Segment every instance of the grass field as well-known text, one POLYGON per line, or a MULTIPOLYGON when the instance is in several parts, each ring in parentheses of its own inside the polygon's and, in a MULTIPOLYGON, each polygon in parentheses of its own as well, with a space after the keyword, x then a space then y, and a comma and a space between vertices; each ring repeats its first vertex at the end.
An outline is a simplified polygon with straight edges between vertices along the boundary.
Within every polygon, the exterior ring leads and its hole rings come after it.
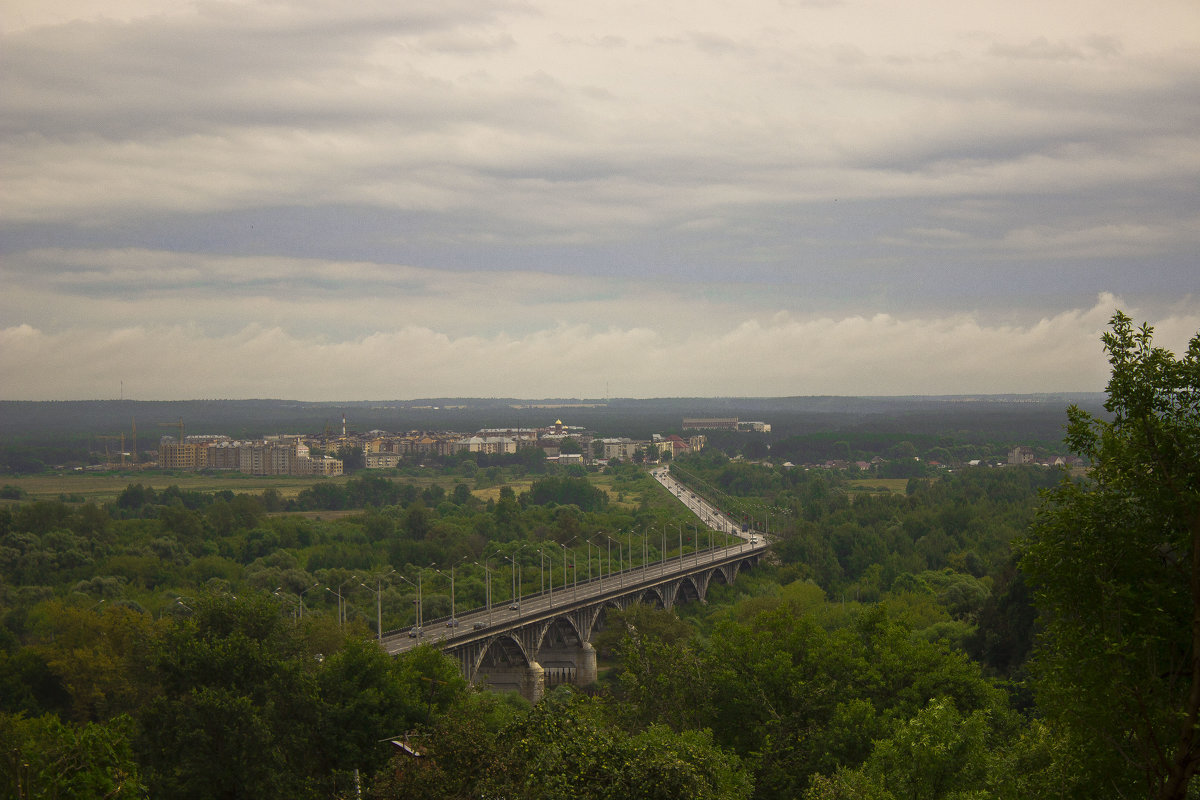
MULTIPOLYGON (((472 494, 484 501, 491 500, 498 500, 502 485, 497 485, 492 487, 481 489, 473 489, 472 494)), ((528 490, 532 484, 532 479, 527 480, 513 481, 503 485, 511 487, 514 493, 518 495, 528 490)))
POLYGON ((879 494, 890 493, 906 495, 908 478, 869 478, 847 481, 851 491, 879 494))
MULTIPOLYGON (((10 477, 0 481, 4 485, 16 486, 25 491, 30 499, 68 499, 101 503, 113 500, 129 485, 138 483, 156 490, 177 486, 182 489, 208 492, 226 490, 241 494, 260 494, 268 488, 275 488, 284 499, 294 498, 303 490, 321 482, 345 483, 350 476, 330 477, 254 476, 241 473, 166 473, 155 470, 124 470, 99 473, 70 472, 29 476, 10 477)), ((472 494, 484 501, 498 499, 502 485, 481 489, 473 488, 473 480, 452 476, 400 476, 384 473, 384 477, 422 487, 440 483, 449 493, 456 483, 466 481, 472 488, 472 494)), ((614 507, 636 508, 642 500, 640 491, 618 490, 611 476, 592 474, 590 478, 595 486, 605 491, 614 507)), ((534 480, 530 477, 505 484, 518 494, 528 490, 534 480)), ((901 480, 900 493, 905 489, 901 480)))
POLYGON ((643 494, 639 491, 630 491, 615 488, 615 477, 608 475, 598 475, 592 474, 590 478, 592 484, 606 493, 611 507, 629 510, 637 508, 641 502, 643 494), (624 499, 620 499, 624 493, 624 499))
POLYGON ((97 473, 66 473, 5 478, 2 483, 22 488, 32 499, 58 499, 63 496, 81 497, 86 501, 104 502, 115 499, 129 484, 138 484, 160 490, 173 485, 185 490, 213 491, 228 490, 238 493, 259 494, 272 486, 285 498, 294 498, 304 489, 319 481, 344 482, 347 477, 327 478, 276 476, 252 476, 239 473, 219 474, 194 474, 166 473, 150 470, 97 473))

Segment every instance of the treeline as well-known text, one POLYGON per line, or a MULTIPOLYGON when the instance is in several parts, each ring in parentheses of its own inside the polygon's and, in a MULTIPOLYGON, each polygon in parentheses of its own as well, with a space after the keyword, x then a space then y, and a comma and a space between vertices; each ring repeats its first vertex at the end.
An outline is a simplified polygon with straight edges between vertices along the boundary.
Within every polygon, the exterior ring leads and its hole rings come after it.
POLYGON ((1029 593, 1015 567, 1012 543, 1029 532, 1042 492, 1063 480, 1062 471, 1031 467, 965 469, 935 478, 910 479, 906 495, 851 489, 845 476, 835 471, 783 469, 736 461, 711 452, 678 460, 671 474, 707 497, 715 498, 727 513, 775 536, 773 550, 787 567, 784 574, 813 581, 833 598, 846 598, 861 602, 878 602, 890 595, 925 596, 938 602, 950 616, 931 631, 976 658, 997 675, 1020 675, 1032 642, 1034 616, 1029 593))
MULTIPOLYGON (((844 765, 866 768, 879 742, 925 723, 971 733, 970 746, 986 749, 1016 728, 1024 698, 1006 693, 968 653, 1027 649, 1028 627, 1009 631, 988 620, 1013 533, 1027 522, 1042 475, 1034 470, 986 471, 912 485, 908 496, 853 494, 835 474, 772 469, 708 454, 675 464, 677 475, 774 534, 777 564, 710 593, 710 610, 687 621, 646 608, 613 615, 596 645, 613 668, 593 699, 563 689, 537 708, 471 693, 434 653, 393 663, 361 643, 373 636, 375 602, 383 609, 385 630, 412 623, 414 591, 404 580, 371 580, 391 567, 411 579, 423 569, 425 619, 450 613, 449 582, 430 565, 457 565, 454 603, 459 609, 484 602, 483 558, 493 553, 492 573, 515 559, 523 594, 539 588, 542 545, 569 545, 577 569, 602 568, 600 550, 583 542, 596 529, 634 542, 642 529, 692 524, 644 471, 631 464, 612 469, 602 489, 572 469, 539 478, 520 494, 506 486, 483 501, 465 483, 425 485, 374 475, 316 485, 287 502, 271 490, 255 495, 129 486, 109 505, 36 501, 0 508, 0 577, 5 582, 0 667, 0 743, 43 765, 40 780, 69 797, 76 777, 53 778, 52 756, 97 740, 109 743, 87 773, 102 786, 146 786, 153 796, 218 797, 229 787, 285 787, 290 797, 318 797, 345 790, 356 766, 375 797, 558 796, 547 787, 589 796, 793 797, 830 785, 844 765), (393 762, 376 740, 411 729, 434 766, 418 771, 393 762), (357 513, 326 521, 287 514, 287 508, 354 509, 357 513), (270 759, 247 759, 255 747, 270 746, 270 759), (380 698, 365 718, 364 697, 380 698)), ((504 602, 511 583, 492 574, 493 602, 504 602)), ((986 667, 991 674, 1011 677, 1019 663, 986 667)), ((658 537, 649 536, 649 557, 660 558, 658 537)))
MULTIPOLYGON (((609 484, 624 502, 610 503, 607 493, 568 470, 536 480, 520 495, 505 485, 484 501, 464 482, 423 484, 373 475, 352 478, 344 484, 318 483, 286 501, 273 488, 258 494, 193 491, 173 486, 159 490, 132 483, 109 504, 28 501, 0 506, 0 577, 5 605, 12 612, 43 596, 65 596, 79 602, 123 603, 153 614, 171 606, 172 596, 207 591, 275 591, 311 608, 326 609, 339 604, 331 593, 309 591, 316 584, 336 588, 356 576, 347 592, 361 592, 366 576, 393 568, 415 581, 415 570, 457 564, 455 598, 441 579, 427 580, 426 617, 447 614, 452 603, 467 608, 485 600, 485 558, 493 558, 491 569, 515 560, 524 592, 540 583, 538 547, 568 543, 580 569, 587 570, 589 554, 598 572, 598 548, 588 548, 584 538, 598 530, 633 531, 682 514, 682 509, 671 509, 644 472, 629 465, 610 471, 609 484), (336 519, 324 520, 287 513, 312 510, 354 511, 336 519)), ((364 596, 352 597, 351 616, 374 622, 377 603, 383 607, 386 630, 412 623, 412 590, 397 580, 368 602, 364 596)), ((478 471, 476 484, 507 480, 504 467, 478 471)), ((511 588, 511 581, 497 581, 496 601, 511 588)), ((650 557, 657 560, 660 547, 651 546, 650 557)))

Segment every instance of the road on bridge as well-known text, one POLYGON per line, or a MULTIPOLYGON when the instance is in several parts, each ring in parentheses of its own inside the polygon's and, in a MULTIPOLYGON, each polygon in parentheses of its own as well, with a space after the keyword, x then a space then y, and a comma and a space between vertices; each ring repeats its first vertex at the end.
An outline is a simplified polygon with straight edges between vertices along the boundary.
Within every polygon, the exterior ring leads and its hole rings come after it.
POLYGON ((741 532, 736 523, 704 499, 673 479, 666 468, 652 470, 652 476, 694 513, 712 534, 713 547, 689 554, 631 568, 519 598, 518 602, 508 606, 475 609, 459 615, 454 626, 448 626, 446 618, 428 621, 416 637, 409 628, 384 634, 380 642, 390 654, 402 653, 423 643, 444 647, 487 638, 507 629, 528 623, 533 619, 551 617, 610 595, 619 596, 639 587, 654 585, 712 564, 759 553, 767 548, 764 535, 756 531, 741 532), (730 537, 736 538, 737 544, 730 543, 730 537), (715 539, 719 533, 725 542, 715 539))

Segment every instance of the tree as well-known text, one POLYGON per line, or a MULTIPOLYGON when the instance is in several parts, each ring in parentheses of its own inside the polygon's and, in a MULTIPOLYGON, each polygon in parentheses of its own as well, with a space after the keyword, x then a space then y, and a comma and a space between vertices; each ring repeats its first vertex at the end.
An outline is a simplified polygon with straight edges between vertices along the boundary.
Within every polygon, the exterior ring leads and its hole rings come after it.
POLYGON ((816 778, 806 794, 806 800, 848 800, 852 798, 927 800, 979 797, 985 787, 989 762, 989 729, 987 712, 977 711, 963 716, 952 702, 935 697, 915 717, 898 725, 890 737, 875 742, 874 749, 862 767, 853 771, 842 768, 831 778, 816 778))
POLYGON ((0 714, 0 749, 6 756, 0 759, 0 786, 12 792, 9 796, 41 800, 88 800, 92 798, 145 797, 145 789, 131 744, 134 726, 133 720, 124 714, 102 723, 69 724, 50 714, 27 719, 20 715, 0 714))
POLYGON ((365 466, 365 457, 362 447, 357 445, 342 445, 337 452, 337 456, 343 463, 343 471, 347 474, 363 469, 365 466))
POLYGON ((493 773, 494 785, 479 795, 557 800, 585 797, 607 800, 664 800, 683 797, 699 800, 739 800, 750 796, 751 784, 739 759, 715 744, 710 731, 676 731, 656 724, 633 734, 615 724, 604 702, 563 687, 548 696, 523 718, 502 732, 501 741, 507 744, 499 757, 506 768, 493 773))
POLYGON ((1162 798, 1185 798, 1200 761, 1200 333, 1193 337, 1183 359, 1153 345, 1150 325, 1135 329, 1130 318, 1118 311, 1102 339, 1112 369, 1105 406, 1112 420, 1099 419, 1073 406, 1068 411, 1067 443, 1072 451, 1092 462, 1086 481, 1065 480, 1050 492, 1024 546, 1022 567, 1030 577, 1043 631, 1036 645, 1033 664, 1038 705, 1049 720, 1063 727, 1083 750, 1081 760, 1111 794, 1140 792, 1162 798))
POLYGON ((307 651, 297 627, 284 623, 278 607, 265 598, 251 596, 234 600, 223 598, 200 598, 195 602, 195 615, 171 627, 158 645, 157 673, 164 692, 140 710, 139 757, 153 795, 204 800, 257 796, 309 797, 319 776, 310 772, 319 761, 313 757, 312 741, 320 721, 317 685, 313 674, 320 664, 307 651))

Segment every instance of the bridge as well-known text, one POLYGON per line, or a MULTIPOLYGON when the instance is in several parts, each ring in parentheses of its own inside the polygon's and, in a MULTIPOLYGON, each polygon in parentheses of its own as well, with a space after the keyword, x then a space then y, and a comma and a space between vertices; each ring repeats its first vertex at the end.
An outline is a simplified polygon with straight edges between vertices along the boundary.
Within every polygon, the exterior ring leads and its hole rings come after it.
POLYGON ((710 548, 608 573, 523 597, 503 608, 490 605, 450 618, 428 621, 419 629, 385 632, 380 641, 390 654, 400 654, 423 643, 431 643, 457 660, 463 675, 474 684, 516 691, 536 703, 547 688, 564 683, 587 685, 597 680, 596 652, 591 642, 593 633, 603 628, 608 609, 623 609, 640 602, 668 609, 679 603, 703 601, 712 583, 732 584, 740 571, 756 564, 767 546, 765 535, 739 529, 735 522, 673 479, 664 467, 651 473, 708 527, 710 548), (720 545, 712 542, 715 535, 723 540, 720 545))

